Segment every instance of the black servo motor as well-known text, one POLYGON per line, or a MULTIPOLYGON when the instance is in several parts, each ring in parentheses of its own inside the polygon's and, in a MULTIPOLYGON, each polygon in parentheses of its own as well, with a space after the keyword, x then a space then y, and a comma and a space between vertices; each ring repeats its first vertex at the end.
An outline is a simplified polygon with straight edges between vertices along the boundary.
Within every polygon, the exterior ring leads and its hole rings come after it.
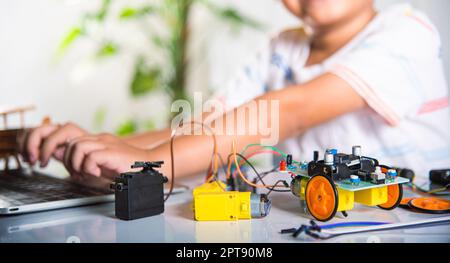
POLYGON ((130 220, 157 215, 164 212, 164 189, 163 184, 168 181, 168 178, 153 168, 160 168, 164 161, 159 161, 157 162, 136 162, 130 168, 144 168, 140 171, 136 172, 128 172, 120 174, 111 185, 111 189, 113 189, 115 193, 115 214, 119 219, 126 220, 130 220))

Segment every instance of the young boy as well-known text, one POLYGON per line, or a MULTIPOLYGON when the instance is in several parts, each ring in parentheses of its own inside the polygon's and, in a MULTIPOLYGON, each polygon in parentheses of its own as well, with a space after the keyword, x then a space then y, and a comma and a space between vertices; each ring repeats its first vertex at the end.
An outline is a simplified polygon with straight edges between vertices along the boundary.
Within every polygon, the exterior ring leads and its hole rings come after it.
MULTIPOLYGON (((239 74, 229 89, 223 91, 220 96, 230 110, 217 119, 225 119, 248 105, 249 101, 279 101, 279 120, 272 119, 271 115, 257 116, 268 118, 271 123, 279 122, 279 137, 295 159, 306 160, 310 159, 314 150, 336 148, 344 152, 351 152, 351 145, 362 145, 364 155, 374 157, 387 164, 414 169, 419 176, 425 176, 429 169, 450 167, 450 117, 448 107, 448 92, 442 66, 440 38, 435 28, 425 16, 408 5, 396 5, 380 13, 375 12, 373 0, 282 0, 287 9, 305 23, 302 28, 285 31, 273 38, 267 48, 258 54, 252 63, 239 74)), ((113 176, 128 169, 135 160, 165 160, 163 172, 170 175, 170 148, 169 139, 172 132, 168 129, 122 138, 107 134, 93 135, 71 123, 62 126, 47 125, 36 128, 29 133, 23 145, 23 154, 31 164, 38 162, 44 167, 52 156, 63 162, 72 175, 113 176)), ((208 135, 178 136, 174 145, 176 177, 199 173, 208 169, 211 154, 211 142, 208 135)), ((225 157, 230 153, 232 141, 236 138, 238 150, 250 143, 259 143, 263 137, 259 131, 256 136, 247 129, 243 136, 235 132, 217 136, 218 153, 225 157)), ((254 125, 248 118, 245 128, 254 125)), ((220 134, 219 127, 212 127, 220 134)))

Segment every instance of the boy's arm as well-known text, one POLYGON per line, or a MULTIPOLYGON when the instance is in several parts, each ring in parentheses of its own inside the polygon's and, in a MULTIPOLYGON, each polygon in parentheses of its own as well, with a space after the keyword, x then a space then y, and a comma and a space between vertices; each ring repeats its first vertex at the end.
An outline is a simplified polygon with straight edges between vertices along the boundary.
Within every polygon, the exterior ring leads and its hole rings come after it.
MULTIPOLYGON (((135 147, 145 149, 151 149, 156 147, 165 142, 169 142, 171 137, 171 132, 172 132, 170 128, 166 128, 159 130, 155 131, 145 132, 128 136, 122 138, 125 142, 135 147)), ((204 120, 212 114, 209 112, 204 112, 200 118, 204 120)))
POLYGON ((169 140, 171 135, 171 130, 168 128, 164 129, 155 131, 140 133, 141 134, 136 134, 124 137, 123 140, 127 143, 135 147, 145 149, 150 149, 155 147, 169 140))
MULTIPOLYGON (((332 74, 325 74, 303 85, 296 85, 267 93, 255 99, 257 102, 261 100, 278 100, 280 105, 279 112, 279 141, 300 134, 309 128, 337 117, 344 114, 358 110, 366 106, 365 102, 351 87, 347 82, 332 74)), ((207 170, 210 163, 212 148, 211 138, 205 135, 197 136, 181 136, 175 139, 174 147, 175 159, 175 171, 177 176, 196 174, 207 170)), ((236 139, 238 151, 247 145, 253 143, 259 143, 264 137, 259 129, 257 135, 250 135, 247 128, 247 135, 236 135, 236 134, 217 136, 218 151, 225 159, 231 152, 232 139, 236 139)), ((148 160, 164 160, 166 164, 170 164, 170 144, 166 143, 148 151, 148 160)), ((251 120, 247 120, 246 127, 257 124, 251 120)), ((170 174, 170 165, 166 165, 164 169, 166 174, 170 174)), ((239 108, 219 118, 226 118, 226 115, 235 114, 239 108)), ((268 119, 269 124, 277 121, 268 119)), ((262 117, 270 118, 271 114, 262 117)))
MULTIPOLYGON (((280 105, 279 112, 279 139, 282 140, 299 134, 309 128, 347 113, 358 110, 366 106, 365 101, 342 79, 332 74, 325 74, 303 85, 294 85, 281 90, 269 92, 255 99, 257 101, 263 101, 278 100, 280 105)), ((123 172, 129 170, 130 164, 138 160, 147 160, 151 161, 160 160, 166 161, 162 170, 165 174, 170 175, 170 143, 167 141, 152 149, 144 150, 133 147, 112 136, 94 137, 82 138, 72 142, 64 159, 65 166, 76 174, 86 174, 98 176, 123 172)), ((213 144, 208 135, 199 135, 195 136, 180 136, 175 139, 174 147, 175 173, 177 177, 206 171, 210 163, 213 144)), ((247 144, 260 142, 264 137, 258 126, 256 135, 251 135, 248 129, 249 125, 255 125, 254 119, 245 118, 247 130, 243 135, 237 134, 236 130, 230 134, 217 136, 218 152, 225 158, 231 151, 232 140, 236 139, 238 151, 247 144)), ((225 119, 247 105, 244 105, 227 113, 219 118, 225 119)), ((269 123, 277 123, 269 114, 258 117, 269 118, 269 123)), ((218 135, 222 132, 218 127, 212 127, 218 135)), ((264 113, 258 110, 259 115, 264 113)))

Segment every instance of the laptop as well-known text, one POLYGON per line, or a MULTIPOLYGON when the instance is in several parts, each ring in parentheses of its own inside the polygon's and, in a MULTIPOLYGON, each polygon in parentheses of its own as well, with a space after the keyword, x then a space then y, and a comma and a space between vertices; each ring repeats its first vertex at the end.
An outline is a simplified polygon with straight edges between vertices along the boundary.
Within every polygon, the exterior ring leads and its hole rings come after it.
MULTIPOLYGON (((110 202, 114 202, 114 193, 109 188, 109 180, 94 177, 84 178, 82 180, 66 179, 61 179, 28 169, 23 168, 6 171, 0 171, 0 215, 18 214, 64 208, 110 202)), ((184 186, 178 186, 173 189, 173 194, 180 193, 189 189, 184 186)), ((167 193, 168 189, 163 191, 167 193)))

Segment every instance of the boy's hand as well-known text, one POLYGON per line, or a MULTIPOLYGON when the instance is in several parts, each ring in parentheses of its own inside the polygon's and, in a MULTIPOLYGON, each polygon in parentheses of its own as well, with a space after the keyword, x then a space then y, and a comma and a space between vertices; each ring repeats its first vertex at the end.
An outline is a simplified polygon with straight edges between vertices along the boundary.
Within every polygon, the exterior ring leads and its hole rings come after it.
POLYGON ((63 125, 49 124, 43 125, 25 132, 24 136, 19 141, 19 149, 25 161, 26 161, 33 165, 38 161, 40 162, 40 166, 44 167, 48 164, 49 160, 52 156, 58 160, 62 161, 66 146, 68 141, 81 136, 89 134, 87 132, 78 126, 72 123, 68 123, 63 125))
POLYGON ((147 161, 148 151, 131 146, 118 137, 108 134, 101 134, 94 136, 85 136, 77 138, 69 142, 63 158, 64 165, 73 176, 80 176, 87 175, 108 177, 112 179, 119 174, 130 170, 130 166, 136 161, 147 161))

